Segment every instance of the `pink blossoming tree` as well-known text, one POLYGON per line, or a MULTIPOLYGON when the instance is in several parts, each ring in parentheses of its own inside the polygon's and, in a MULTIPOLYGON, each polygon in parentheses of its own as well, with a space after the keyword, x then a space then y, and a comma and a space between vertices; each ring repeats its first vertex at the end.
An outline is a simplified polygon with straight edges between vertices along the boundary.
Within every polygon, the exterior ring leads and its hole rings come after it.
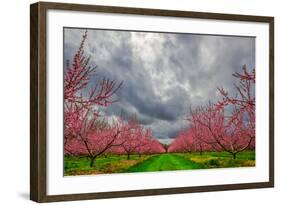
POLYGON ((225 151, 231 154, 234 160, 237 154, 247 149, 254 149, 255 145, 255 86, 255 72, 254 68, 250 73, 244 65, 242 73, 235 72, 233 75, 239 83, 234 85, 236 92, 236 94, 232 96, 227 93, 224 88, 218 88, 219 93, 222 97, 217 103, 213 104, 209 103, 205 107, 201 106, 190 110, 190 116, 188 117, 189 127, 185 130, 183 130, 169 147, 169 152, 183 152, 200 151, 201 154, 203 150, 225 151))
POLYGON ((105 78, 91 87, 91 83, 97 72, 97 67, 89 65, 90 61, 90 57, 86 57, 84 51, 84 47, 87 36, 87 30, 82 37, 82 40, 78 49, 74 56, 71 64, 67 61, 64 79, 64 149, 66 154, 70 154, 74 152, 78 152, 82 149, 81 145, 85 146, 83 151, 87 150, 88 156, 91 160, 91 167, 99 152, 99 155, 112 146, 115 145, 115 141, 121 131, 114 125, 110 126, 106 123, 104 123, 100 116, 99 107, 107 107, 119 99, 114 98, 114 94, 121 88, 123 82, 117 83, 113 80, 107 79, 105 78), (106 144, 105 146, 101 146, 101 150, 97 152, 93 152, 93 145, 95 148, 93 141, 99 141, 99 140, 91 140, 99 138, 102 143, 106 144), (70 147, 71 145, 77 148, 77 150, 70 147), (111 130, 112 134, 109 134, 109 130, 111 130), (104 132, 100 131, 104 128, 104 132))

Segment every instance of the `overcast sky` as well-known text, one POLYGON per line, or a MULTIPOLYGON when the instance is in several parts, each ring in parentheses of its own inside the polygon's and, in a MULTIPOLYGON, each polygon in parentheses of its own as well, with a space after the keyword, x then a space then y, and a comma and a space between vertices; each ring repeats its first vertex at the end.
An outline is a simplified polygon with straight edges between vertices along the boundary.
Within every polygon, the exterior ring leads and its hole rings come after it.
MULTIPOLYGON (((190 106, 204 105, 210 101, 214 102, 218 98, 217 87, 222 86, 232 94, 234 80, 232 73, 241 71, 244 64, 251 69, 255 67, 255 38, 245 37, 221 36, 186 34, 181 34, 138 32, 101 30, 89 29, 85 47, 85 53, 91 56, 91 63, 97 65, 97 70, 98 76, 93 79, 93 84, 103 77, 113 79, 119 82, 124 81, 122 89, 116 94, 120 101, 112 105, 105 110, 105 115, 110 117, 119 116, 121 111, 128 116, 136 115, 140 123, 152 129, 154 136, 164 143, 169 143, 181 129, 187 126, 185 119, 190 106)), ((84 29, 79 29, 65 28, 64 37, 64 59, 72 59, 75 52, 79 46, 84 29)))

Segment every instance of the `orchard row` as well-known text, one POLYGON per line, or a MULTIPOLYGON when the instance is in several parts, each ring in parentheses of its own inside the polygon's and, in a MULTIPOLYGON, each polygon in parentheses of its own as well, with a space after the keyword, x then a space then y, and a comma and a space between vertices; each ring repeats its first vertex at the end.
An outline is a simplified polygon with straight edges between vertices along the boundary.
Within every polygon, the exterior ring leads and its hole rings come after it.
POLYGON ((84 33, 80 46, 71 63, 67 62, 64 83, 64 151, 65 155, 80 155, 87 156, 90 160, 90 166, 93 166, 97 157, 101 155, 109 153, 122 154, 126 154, 129 160, 131 154, 148 154, 165 152, 164 148, 157 140, 153 138, 151 129, 146 129, 138 123, 136 119, 132 117, 126 121, 123 116, 115 120, 108 119, 101 113, 99 107, 104 109, 119 100, 114 98, 114 94, 122 87, 123 82, 118 83, 113 80, 105 78, 94 86, 90 85, 90 81, 96 76, 96 66, 89 66, 90 57, 85 56, 83 47, 87 36, 87 32, 84 33))
POLYGON ((213 104, 211 102, 204 107, 198 107, 194 109, 191 108, 189 115, 187 118, 188 127, 180 132, 177 137, 169 147, 169 152, 194 152, 194 151, 202 153, 204 151, 225 151, 231 154, 235 160, 237 154, 245 150, 255 150, 255 71, 254 69, 250 73, 244 65, 242 73, 236 73, 232 76, 239 82, 233 86, 236 92, 232 97, 222 88, 218 88, 218 92, 222 99, 213 104))
POLYGON ((105 110, 109 106, 117 102, 115 95, 122 87, 123 82, 117 82, 113 80, 105 78, 93 86, 91 82, 96 75, 96 66, 89 66, 90 58, 84 54, 84 46, 87 35, 87 30, 83 36, 79 48, 73 58, 71 63, 67 61, 64 78, 64 151, 65 155, 80 155, 87 156, 90 161, 90 165, 94 167, 95 159, 101 155, 112 153, 115 154, 126 154, 129 160, 131 154, 151 154, 167 152, 188 152, 223 151, 230 152, 235 159, 238 153, 248 149, 255 149, 255 70, 249 72, 244 65, 243 72, 232 74, 238 83, 233 86, 237 93, 231 96, 222 88, 218 88, 219 95, 221 96, 219 101, 215 103, 210 103, 203 107, 190 108, 190 112, 186 120, 187 124, 187 128, 181 131, 172 143, 168 146, 164 146, 157 140, 153 136, 152 130, 143 126, 137 121, 136 117, 131 117, 126 120, 124 115, 111 120, 103 114, 101 110, 105 110))

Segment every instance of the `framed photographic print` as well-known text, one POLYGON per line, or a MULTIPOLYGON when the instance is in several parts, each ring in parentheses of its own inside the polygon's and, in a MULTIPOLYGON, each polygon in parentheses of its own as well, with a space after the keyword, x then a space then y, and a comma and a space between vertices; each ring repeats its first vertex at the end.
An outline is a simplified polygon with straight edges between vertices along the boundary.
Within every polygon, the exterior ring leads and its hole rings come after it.
POLYGON ((31 123, 30 178, 30 199, 39 202, 108 198, 198 192, 274 187, 274 18, 270 17, 133 8, 39 2, 31 5, 30 32, 31 91, 30 110, 31 123))

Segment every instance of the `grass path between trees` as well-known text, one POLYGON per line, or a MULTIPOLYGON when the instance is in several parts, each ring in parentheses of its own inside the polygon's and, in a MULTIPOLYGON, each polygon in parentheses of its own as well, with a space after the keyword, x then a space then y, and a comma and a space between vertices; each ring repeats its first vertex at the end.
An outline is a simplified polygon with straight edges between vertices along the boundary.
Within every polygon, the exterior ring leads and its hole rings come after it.
POLYGON ((185 157, 180 156, 176 154, 163 154, 159 155, 153 156, 144 161, 133 166, 126 170, 124 171, 127 172, 138 172, 157 171, 180 170, 195 169, 201 168, 200 167, 200 165, 184 158, 185 157))

